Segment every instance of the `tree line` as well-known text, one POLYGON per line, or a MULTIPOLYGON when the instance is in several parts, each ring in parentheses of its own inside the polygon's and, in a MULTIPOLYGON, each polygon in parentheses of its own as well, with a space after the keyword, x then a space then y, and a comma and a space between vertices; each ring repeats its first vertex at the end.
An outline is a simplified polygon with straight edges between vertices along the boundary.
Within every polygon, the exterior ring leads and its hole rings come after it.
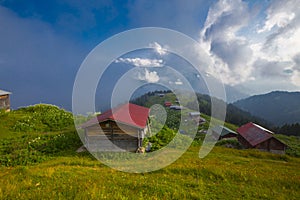
MULTIPOLYGON (((228 104, 222 100, 202 94, 196 93, 200 112, 205 114, 211 116, 211 102, 212 98, 218 104, 226 104, 226 117, 225 121, 236 125, 241 126, 249 122, 253 122, 258 124, 277 133, 288 135, 293 135, 300 136, 300 123, 292 124, 286 124, 281 127, 276 127, 271 123, 266 120, 260 118, 252 115, 248 112, 244 111, 232 104, 228 104)), ((147 102, 151 101, 151 97, 158 94, 162 94, 171 93, 171 91, 167 90, 165 91, 155 91, 149 92, 137 98, 132 101, 134 103, 142 106, 146 106, 147 102)), ((190 102, 186 105, 189 109, 196 110, 198 109, 194 106, 198 104, 196 104, 193 102, 190 102)))
POLYGON ((296 136, 300 136, 300 124, 298 123, 294 123, 296 124, 286 124, 280 127, 275 127, 274 130, 277 134, 278 133, 290 136, 292 135, 296 136))

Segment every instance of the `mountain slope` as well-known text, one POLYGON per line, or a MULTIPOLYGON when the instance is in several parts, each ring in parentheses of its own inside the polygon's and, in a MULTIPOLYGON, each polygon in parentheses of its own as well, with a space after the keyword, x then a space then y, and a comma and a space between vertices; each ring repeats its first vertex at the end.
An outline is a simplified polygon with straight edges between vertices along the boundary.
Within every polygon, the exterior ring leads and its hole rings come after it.
POLYGON ((284 124, 290 124, 300 122, 300 92, 290 92, 277 91, 261 95, 256 95, 236 102, 233 104, 243 110, 248 112, 255 116, 265 119, 276 125, 280 126, 284 124))
MULTIPOLYGON (((232 104, 228 104, 222 100, 218 99, 214 97, 210 97, 209 95, 196 93, 199 105, 199 110, 203 113, 210 116, 211 114, 211 98, 214 98, 217 103, 222 104, 226 104, 227 109, 226 112, 226 120, 224 121, 234 124, 238 126, 240 126, 251 121, 257 123, 258 123, 268 128, 270 128, 271 124, 265 120, 258 117, 252 116, 250 113, 243 110, 237 107, 232 104)), ((158 97, 156 94, 158 93, 162 93, 166 92, 168 93, 171 91, 157 91, 153 92, 150 92, 143 95, 131 101, 134 103, 143 106, 150 107, 150 106, 158 103, 163 105, 166 99, 168 101, 174 102, 176 98, 175 95, 172 96, 173 100, 168 97, 171 97, 167 95, 163 98, 158 97)), ((197 108, 194 108, 194 103, 189 104, 188 102, 187 107, 193 110, 197 110, 197 108)))

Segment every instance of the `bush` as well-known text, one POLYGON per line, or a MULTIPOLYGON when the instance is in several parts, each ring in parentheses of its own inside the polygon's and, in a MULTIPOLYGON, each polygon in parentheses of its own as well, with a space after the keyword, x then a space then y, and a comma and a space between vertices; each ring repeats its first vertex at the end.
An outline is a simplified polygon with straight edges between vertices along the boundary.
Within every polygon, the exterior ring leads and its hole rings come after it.
POLYGON ((150 137, 146 138, 145 138, 143 142, 145 147, 146 147, 149 141, 152 144, 150 152, 151 151, 155 151, 160 149, 164 147, 169 144, 171 145, 168 147, 176 148, 180 148, 185 147, 192 142, 192 139, 189 137, 184 135, 178 134, 175 140, 174 137, 176 136, 176 132, 166 126, 164 126, 161 131, 160 131, 156 134, 150 137))
POLYGON ((174 130, 178 130, 179 128, 179 127, 181 120, 181 113, 180 111, 167 109, 167 113, 166 126, 174 130))
POLYGON ((51 134, 38 135, 36 134, 28 135, 24 135, 20 137, 10 138, 0 140, 0 165, 5 166, 28 165, 30 164, 39 163, 45 160, 49 159, 53 156, 71 154, 75 153, 75 150, 82 145, 82 144, 76 132, 65 132, 67 133, 51 134))
POLYGON ((72 113, 71 113, 52 105, 38 104, 38 105, 26 107, 27 108, 22 108, 13 112, 12 114, 22 114, 21 118, 17 120, 11 128, 12 131, 23 132, 34 132, 57 131, 64 130, 68 128, 73 125, 73 117, 72 113))

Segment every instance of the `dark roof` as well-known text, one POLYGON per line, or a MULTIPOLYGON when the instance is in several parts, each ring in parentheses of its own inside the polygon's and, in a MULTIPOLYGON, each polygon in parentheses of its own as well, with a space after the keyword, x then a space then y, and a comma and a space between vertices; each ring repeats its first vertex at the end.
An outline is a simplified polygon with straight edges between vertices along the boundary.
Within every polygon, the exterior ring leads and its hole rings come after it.
POLYGON ((170 109, 178 110, 182 110, 184 108, 181 106, 176 105, 172 105, 171 104, 170 109))
POLYGON ((234 134, 238 135, 237 134, 235 131, 234 131, 226 127, 222 126, 215 126, 212 130, 213 132, 220 133, 220 136, 224 136, 231 133, 234 134))
POLYGON ((147 124, 148 117, 150 110, 149 108, 144 107, 129 103, 127 103, 119 106, 113 109, 107 111, 103 113, 81 125, 81 128, 85 128, 99 123, 102 122, 110 120, 122 123, 131 126, 139 128, 145 128, 147 124))
POLYGON ((4 95, 11 94, 11 92, 5 91, 4 90, 0 90, 0 95, 4 95))
POLYGON ((255 146, 260 143, 261 143, 273 137, 273 132, 258 125, 254 123, 251 122, 244 125, 237 129, 237 132, 253 146, 255 146))

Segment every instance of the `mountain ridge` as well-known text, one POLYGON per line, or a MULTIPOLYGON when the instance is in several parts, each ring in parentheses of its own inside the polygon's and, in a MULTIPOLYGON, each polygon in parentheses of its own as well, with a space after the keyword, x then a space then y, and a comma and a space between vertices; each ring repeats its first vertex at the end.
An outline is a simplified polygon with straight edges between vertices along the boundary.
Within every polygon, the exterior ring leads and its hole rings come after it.
POLYGON ((291 124, 300 122, 300 92, 277 91, 273 91, 265 94, 256 95, 243 99, 237 101, 232 104, 243 110, 250 113, 255 116, 262 118, 276 125, 281 126, 285 124, 291 124))

